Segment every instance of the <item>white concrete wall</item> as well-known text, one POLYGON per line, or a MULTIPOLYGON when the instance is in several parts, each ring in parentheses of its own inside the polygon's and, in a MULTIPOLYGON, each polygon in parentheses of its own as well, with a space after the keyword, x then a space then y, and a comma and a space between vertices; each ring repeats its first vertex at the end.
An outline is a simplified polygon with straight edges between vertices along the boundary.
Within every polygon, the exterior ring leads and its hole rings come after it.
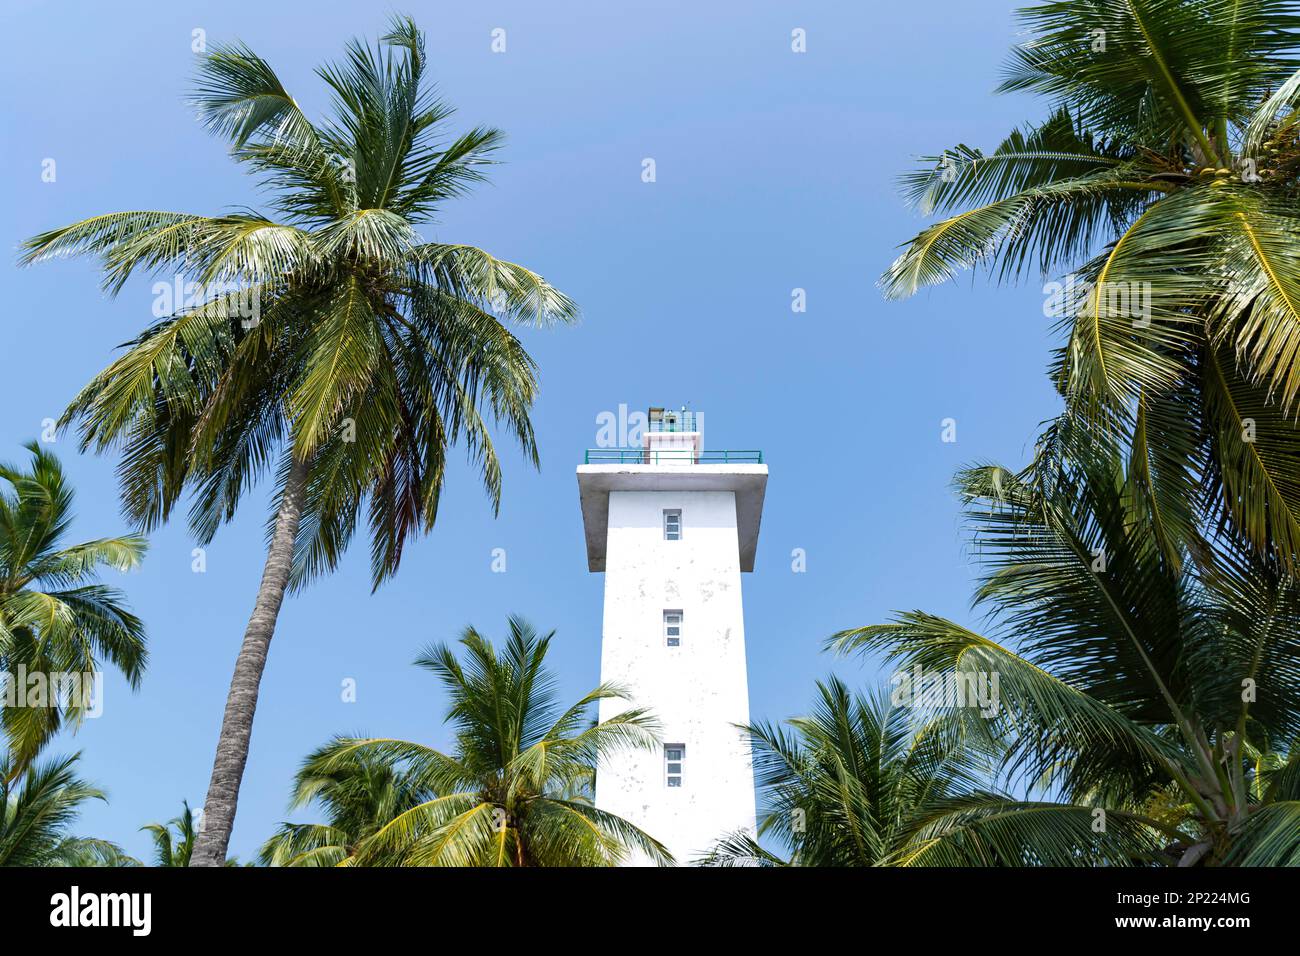
MULTIPOLYGON (((755 826, 753 772, 748 742, 735 726, 749 721, 743 618, 734 492, 726 491, 610 491, 601 673, 602 680, 622 684, 632 692, 633 705, 651 708, 663 726, 662 741, 686 745, 682 788, 666 786, 663 750, 619 753, 600 763, 595 800, 599 807, 625 817, 668 846, 681 865, 690 862, 727 832, 755 826), (680 608, 684 616, 681 646, 667 647, 663 631, 663 611, 680 608), (663 509, 682 510, 682 540, 663 540, 663 509)), ((599 715, 603 721, 630 706, 622 701, 603 701, 599 715)))
POLYGON ((644 446, 647 453, 647 463, 658 466, 670 466, 693 467, 693 459, 699 455, 702 447, 702 435, 697 432, 646 432, 644 436, 644 446))

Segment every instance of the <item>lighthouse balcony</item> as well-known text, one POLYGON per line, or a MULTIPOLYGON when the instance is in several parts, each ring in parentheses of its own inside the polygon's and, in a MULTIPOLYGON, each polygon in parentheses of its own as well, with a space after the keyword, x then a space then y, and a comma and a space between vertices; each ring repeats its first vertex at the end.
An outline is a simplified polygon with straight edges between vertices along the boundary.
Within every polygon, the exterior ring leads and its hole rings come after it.
POLYGON ((614 464, 619 465, 697 465, 764 464, 762 450, 698 450, 690 447, 674 448, 651 447, 647 448, 609 448, 587 449, 584 456, 584 465, 614 464))
POLYGON ((728 492, 734 494, 740 570, 745 573, 753 570, 769 467, 757 451, 715 451, 707 452, 679 451, 674 462, 654 461, 654 456, 674 454, 673 450, 593 449, 587 452, 586 462, 576 468, 585 530, 589 571, 605 571, 610 495, 616 492, 654 493, 665 496, 665 507, 679 508, 682 495, 697 492, 728 492))
POLYGON ((667 410, 653 406, 648 413, 647 431, 653 433, 695 433, 702 432, 703 414, 685 409, 678 411, 667 410))

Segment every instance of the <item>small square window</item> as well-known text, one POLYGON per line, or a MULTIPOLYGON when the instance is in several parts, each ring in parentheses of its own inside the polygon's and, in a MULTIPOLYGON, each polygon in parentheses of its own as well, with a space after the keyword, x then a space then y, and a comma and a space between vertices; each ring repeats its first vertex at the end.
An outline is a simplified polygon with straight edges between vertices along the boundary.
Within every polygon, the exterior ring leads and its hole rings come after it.
POLYGON ((663 511, 664 535, 665 540, 674 541, 680 540, 682 535, 682 517, 680 509, 673 509, 663 511))
POLYGON ((679 647, 681 642, 683 619, 683 614, 681 610, 664 610, 663 615, 664 636, 666 646, 673 647, 679 647))
POLYGON ((664 746, 666 786, 673 788, 681 788, 682 782, 684 755, 684 744, 668 744, 664 746))

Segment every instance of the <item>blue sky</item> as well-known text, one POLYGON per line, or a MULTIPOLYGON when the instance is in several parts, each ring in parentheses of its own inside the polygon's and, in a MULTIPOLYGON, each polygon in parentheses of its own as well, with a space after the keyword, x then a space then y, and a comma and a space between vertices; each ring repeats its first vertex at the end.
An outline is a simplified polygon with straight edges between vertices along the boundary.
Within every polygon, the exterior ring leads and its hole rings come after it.
MULTIPOLYGON (((574 469, 594 441, 600 412, 686 404, 705 413, 709 448, 762 448, 771 473, 755 571, 744 579, 752 716, 778 720, 806 708, 816 680, 834 669, 859 686, 879 681, 874 667, 833 660, 820 649, 829 633, 918 607, 974 624, 968 601, 972 574, 950 482, 954 469, 976 460, 1021 464, 1057 402, 1044 373, 1052 340, 1037 283, 998 289, 979 276, 896 304, 884 301, 875 280, 922 221, 898 199, 895 180, 917 157, 962 142, 991 148, 1012 126, 1043 114, 1041 104, 991 94, 1015 30, 1009 0, 900 4, 732 2, 433 4, 403 4, 427 32, 432 71, 460 126, 497 125, 510 136, 491 184, 446 209, 427 237, 473 243, 538 270, 582 305, 579 326, 523 333, 542 375, 534 418, 543 462, 536 473, 509 449, 503 506, 497 518, 468 470, 452 469, 436 531, 407 551, 400 577, 371 596, 363 544, 340 572, 287 602, 270 655, 231 850, 247 859, 285 816, 292 772, 305 754, 335 733, 383 734, 446 744, 440 689, 410 663, 425 643, 453 639, 467 623, 498 636, 511 612, 558 631, 551 661, 571 697, 598 682, 602 577, 587 572, 574 469), (791 52, 791 29, 806 29, 807 53, 791 52), (945 417, 957 419, 957 443, 939 440, 945 417), (491 572, 492 549, 506 548, 507 573, 491 572), (792 289, 807 290, 807 312, 791 312, 792 289), (343 704, 340 683, 355 678, 359 700, 343 704), (806 550, 807 573, 791 572, 793 548, 806 550), (506 30, 506 53, 491 52, 492 29, 506 30), (656 160, 657 182, 641 182, 645 157, 656 160)), ((351 3, 177 2, 131 5, 9 2, 2 23, 11 40, 0 73, 11 94, 0 153, 8 243, 96 213, 137 208, 213 213, 258 201, 252 182, 198 126, 184 101, 194 66, 191 31, 202 28, 210 42, 242 39, 270 61, 310 115, 327 105, 313 66, 338 55, 348 37, 383 33, 385 8, 351 3), (56 160, 56 182, 41 181, 45 158, 56 160)), ((79 829, 147 855, 140 826, 202 803, 231 669, 262 569, 266 487, 208 549, 206 574, 195 574, 183 521, 156 532, 142 570, 108 579, 124 588, 149 627, 150 667, 138 694, 110 679, 104 715, 52 749, 83 749, 83 773, 108 790, 111 802, 84 813, 79 829)), ((151 320, 152 281, 141 276, 108 301, 89 261, 15 269, 15 250, 0 271, 6 315, 0 372, 0 457, 12 460, 120 345, 151 320)), ((69 435, 55 443, 79 490, 76 537, 123 531, 111 459, 79 455, 69 435)))

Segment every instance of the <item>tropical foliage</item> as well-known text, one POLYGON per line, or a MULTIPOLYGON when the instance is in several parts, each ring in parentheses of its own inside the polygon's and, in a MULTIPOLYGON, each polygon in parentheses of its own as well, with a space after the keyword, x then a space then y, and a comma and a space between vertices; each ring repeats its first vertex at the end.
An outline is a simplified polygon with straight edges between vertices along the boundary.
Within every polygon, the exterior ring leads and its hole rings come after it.
POLYGON ((1069 412, 1103 429, 1128 448, 1138 491, 1147 498, 1166 560, 1205 556, 1198 532, 1221 523, 1265 559, 1295 573, 1300 565, 1300 443, 1296 415, 1300 384, 1300 258, 1294 253, 1300 236, 1300 79, 1294 2, 1287 0, 1055 0, 1020 11, 1028 38, 1014 50, 1001 90, 1039 93, 1053 105, 1046 121, 1011 133, 992 153, 962 144, 925 160, 925 167, 904 178, 906 193, 925 212, 946 215, 911 240, 881 280, 888 295, 901 298, 973 266, 985 266, 1000 277, 1068 274, 1052 293, 1050 310, 1060 316, 1062 341, 1051 370, 1069 412))
MULTIPOLYGON (((1000 770, 1049 797, 1028 815, 1012 805, 991 820, 973 814, 970 828, 991 849, 988 860, 1014 864, 1147 863, 1271 865, 1300 863, 1300 586, 1240 541, 1220 541, 1215 564, 1205 567, 1167 549, 1159 520, 1143 490, 1144 473, 1106 443, 1063 422, 1050 432, 1035 462, 1018 474, 993 465, 974 468, 958 476, 981 577, 976 603, 990 613, 990 634, 977 633, 946 619, 915 610, 890 623, 845 631, 833 640, 839 651, 881 651, 904 672, 998 677, 999 706, 988 720, 963 707, 946 711, 959 720, 969 746, 1001 752, 1000 770)), ((928 851, 929 862, 960 863, 968 851, 942 836, 928 851)))
POLYGON ((75 727, 95 702, 95 677, 105 661, 117 667, 133 687, 138 685, 147 661, 144 626, 128 609, 123 592, 94 580, 102 567, 125 571, 138 567, 147 547, 142 537, 132 536, 94 539, 74 544, 65 541, 73 518, 74 493, 55 456, 31 442, 29 467, 0 464, 0 479, 8 488, 0 491, 0 673, 0 724, 5 734, 6 779, 16 779, 54 733, 67 722, 75 727))
POLYGON ((751 726, 757 783, 764 800, 756 838, 744 832, 727 835, 699 864, 704 866, 827 867, 1026 866, 1042 862, 1024 842, 1024 834, 1036 834, 1049 844, 1061 840, 1059 858, 1081 866, 1123 860, 1123 852, 1142 847, 1142 854, 1129 862, 1146 862, 1157 847, 1141 817, 1121 812, 1110 823, 1124 834, 1123 842, 1093 836, 1091 810, 1018 799, 988 784, 997 772, 988 740, 967 734, 952 714, 916 706, 895 689, 872 696, 853 695, 838 678, 819 684, 816 704, 808 716, 787 720, 788 730, 766 724, 751 726), (775 842, 789 850, 785 859, 767 847, 775 842), (1051 820, 1039 822, 1047 810, 1051 820))
POLYGON ((123 855, 117 846, 107 841, 73 836, 70 830, 82 806, 89 801, 106 799, 102 791, 75 775, 75 767, 79 754, 29 764, 21 774, 15 774, 9 760, 0 758, 0 866, 99 866, 132 865, 137 861, 123 855))
POLYGON ((265 659, 284 592, 336 567, 365 513, 375 587, 397 570, 407 539, 434 526, 449 448, 462 441, 495 506, 500 500, 502 474, 490 429, 497 423, 537 463, 529 411, 537 390, 534 364, 506 323, 568 321, 577 315, 573 304, 535 273, 470 246, 427 240, 419 234, 445 204, 481 182, 503 135, 482 127, 454 136, 446 130, 452 109, 429 90, 423 37, 410 20, 399 18, 377 48, 353 40, 343 61, 316 71, 334 98, 330 118, 310 121, 267 62, 241 44, 214 47, 201 58, 194 102, 202 120, 267 193, 266 208, 211 215, 147 211, 109 213, 41 234, 26 242, 25 263, 83 253, 100 259, 107 291, 117 293, 137 270, 195 282, 202 293, 147 329, 74 399, 62 422, 78 422, 83 448, 122 448, 119 471, 126 510, 146 530, 168 519, 184 492, 194 492, 188 521, 200 544, 209 541, 252 486, 270 473, 277 485, 265 572, 233 676, 195 859, 197 865, 219 865, 228 843, 265 659))
POLYGON ((318 804, 326 810, 327 822, 322 824, 283 823, 275 835, 262 846, 259 861, 268 866, 333 866, 355 857, 362 843, 391 821, 431 800, 434 795, 407 768, 383 755, 357 750, 337 754, 338 747, 332 743, 310 755, 296 776, 291 810, 318 804))
POLYGON ((421 744, 386 738, 337 738, 311 756, 299 774, 298 795, 321 795, 332 813, 329 824, 311 828, 287 828, 263 850, 264 857, 304 865, 503 866, 611 866, 634 854, 663 866, 673 861, 662 845, 626 820, 592 806, 589 794, 599 756, 622 748, 655 746, 655 724, 644 711, 633 707, 606 721, 593 722, 589 711, 601 700, 625 696, 618 688, 602 684, 568 707, 561 706, 553 677, 543 663, 554 632, 541 637, 521 618, 511 617, 507 642, 500 651, 471 627, 462 635, 463 661, 446 644, 428 647, 416 663, 439 678, 449 697, 447 716, 454 730, 454 748, 449 754, 421 744))
MULTIPOLYGON (((1001 281, 1039 274, 1060 339, 1049 369, 1064 405, 1024 470, 981 464, 958 475, 987 624, 976 630, 919 609, 832 637, 837 653, 884 657, 899 687, 928 678, 946 688, 935 698, 853 694, 838 677, 820 683, 808 716, 748 726, 762 804, 757 833, 726 834, 701 863, 712 866, 1300 866, 1300 181, 1300 20, 1294 0, 1048 0, 1021 11, 1026 39, 1013 50, 1001 90, 1043 96, 1046 118, 1011 132, 992 152, 959 143, 903 178, 907 199, 936 220, 907 243, 880 282, 897 299, 981 266, 1001 281)), ((124 510, 142 532, 166 523, 184 497, 194 538, 206 545, 259 481, 274 484, 264 571, 232 679, 204 809, 148 826, 157 866, 238 865, 226 857, 266 658, 284 596, 336 568, 363 523, 374 589, 396 573, 408 542, 434 528, 450 449, 461 444, 495 508, 503 494, 498 431, 538 464, 531 419, 537 368, 512 329, 575 320, 576 306, 536 273, 479 249, 424 236, 444 206, 483 181, 503 138, 495 128, 450 132, 451 109, 429 87, 424 39, 411 20, 397 17, 376 46, 353 40, 341 61, 316 70, 332 99, 328 117, 309 119, 266 61, 238 42, 202 54, 193 101, 202 122, 258 182, 264 206, 213 213, 130 211, 95 216, 27 240, 23 263, 83 255, 98 259, 109 294, 146 275, 199 291, 161 314, 72 400, 59 424, 77 428, 82 449, 117 452, 124 510)), ((291 809, 321 809, 323 823, 283 823, 258 854, 272 866, 598 866, 676 863, 655 837, 592 802, 600 758, 620 749, 657 746, 656 721, 607 683, 566 706, 544 661, 552 639, 513 616, 501 648, 468 627, 456 648, 433 644, 418 659, 448 694, 449 749, 391 738, 338 736, 308 756, 294 779, 291 809), (627 702, 617 717, 592 719, 602 700, 627 702)), ((30 467, 0 466, 0 690, 26 695, 25 674, 89 674, 110 663, 135 687, 146 664, 143 626, 98 572, 138 566, 146 545, 137 535, 66 545, 73 497, 56 458, 32 443, 30 467)), ((41 703, 0 707, 0 866, 139 865, 112 843, 73 834, 79 810, 105 794, 76 775, 77 756, 39 759, 51 736, 82 721, 90 701, 47 687, 41 703)))
MULTIPOLYGON (((200 828, 196 824, 195 814, 184 800, 182 813, 166 823, 152 823, 140 828, 150 835, 154 848, 154 859, 151 865, 164 868, 189 866, 200 828)), ((226 866, 239 866, 237 859, 230 858, 226 860, 226 866)))
POLYGON ((1004 802, 1000 795, 981 789, 989 769, 986 760, 973 749, 966 749, 943 718, 917 724, 914 712, 891 703, 888 695, 853 695, 842 681, 834 677, 817 685, 817 700, 809 715, 788 720, 785 728, 764 722, 747 727, 753 746, 756 782, 762 798, 757 838, 743 832, 729 835, 700 863, 707 866, 878 866, 924 864, 931 841, 958 807, 971 810, 1004 802), (791 853, 786 860, 764 847, 758 840, 781 844, 791 853))

